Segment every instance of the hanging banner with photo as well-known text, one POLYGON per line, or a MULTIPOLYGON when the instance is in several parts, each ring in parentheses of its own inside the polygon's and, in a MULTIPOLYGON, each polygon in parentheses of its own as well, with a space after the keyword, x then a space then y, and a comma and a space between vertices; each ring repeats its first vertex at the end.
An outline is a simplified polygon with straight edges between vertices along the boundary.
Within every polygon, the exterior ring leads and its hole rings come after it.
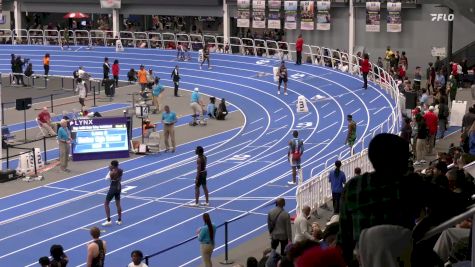
POLYGON ((101 8, 112 9, 120 9, 121 7, 121 0, 100 0, 101 8))
POLYGON ((314 30, 314 26, 315 22, 314 23, 315 12, 314 1, 301 1, 300 4, 301 10, 301 30, 314 30))
POLYGON ((330 11, 331 3, 329 0, 327 1, 317 1, 317 30, 330 30, 331 25, 330 21, 331 17, 330 16, 330 11))
POLYGON ((252 17, 253 15, 253 20, 252 27, 255 28, 265 28, 266 26, 265 19, 266 21, 265 13, 266 1, 264 0, 253 0, 253 4, 252 9, 253 7, 253 12, 252 17))
POLYGON ((237 3, 237 27, 250 27, 250 0, 238 0, 237 3))
POLYGON ((298 2, 296 1, 284 1, 285 19, 285 24, 284 28, 293 30, 296 29, 297 25, 297 16, 298 2))
POLYGON ((269 0, 268 5, 268 26, 266 26, 270 29, 280 29, 281 27, 281 0, 269 0))
POLYGON ((387 19, 387 32, 401 32, 402 30, 401 8, 401 2, 388 2, 387 5, 388 14, 387 19))
POLYGON ((369 32, 380 32, 380 2, 366 2, 366 31, 369 32))

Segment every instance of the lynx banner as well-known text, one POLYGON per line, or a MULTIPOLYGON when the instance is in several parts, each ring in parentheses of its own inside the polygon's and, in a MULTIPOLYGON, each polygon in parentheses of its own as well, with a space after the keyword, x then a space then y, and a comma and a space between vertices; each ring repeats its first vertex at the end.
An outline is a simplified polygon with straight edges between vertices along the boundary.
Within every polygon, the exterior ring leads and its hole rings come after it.
POLYGON ((314 1, 302 1, 300 2, 301 10, 301 27, 300 25, 301 30, 314 30, 314 26, 315 24, 314 20, 315 12, 314 1))
POLYGON ((281 29, 281 19, 280 21, 281 15, 281 0, 269 0, 268 5, 268 26, 266 26, 270 29, 281 29))
POLYGON ((238 0, 237 3, 237 27, 250 27, 250 0, 238 0))
POLYGON ((330 11, 331 3, 329 0, 327 1, 317 1, 317 30, 330 30, 331 25, 330 21, 331 17, 330 16, 330 11))
POLYGON ((401 8, 401 2, 388 2, 387 5, 388 14, 387 19, 387 32, 401 32, 402 30, 401 8))
POLYGON ((285 17, 285 29, 289 29, 293 30, 297 28, 297 14, 298 2, 296 1, 285 1, 284 3, 285 17))
POLYGON ((253 20, 252 27, 255 28, 265 28, 266 26, 265 19, 266 21, 265 13, 266 1, 264 0, 253 0, 253 7, 252 5, 253 11, 253 20))
POLYGON ((366 31, 369 32, 380 32, 380 2, 366 2, 366 31))

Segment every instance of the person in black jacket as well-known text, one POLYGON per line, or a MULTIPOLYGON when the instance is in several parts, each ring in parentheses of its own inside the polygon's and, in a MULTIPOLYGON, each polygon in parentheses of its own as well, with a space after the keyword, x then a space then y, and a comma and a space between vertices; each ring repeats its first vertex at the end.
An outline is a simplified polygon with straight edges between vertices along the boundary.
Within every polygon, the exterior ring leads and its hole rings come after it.
POLYGON ((218 106, 216 118, 218 120, 225 120, 225 118, 228 113, 226 106, 225 99, 223 98, 218 106))
POLYGON ((21 57, 22 56, 18 56, 17 58, 16 56, 14 67, 14 73, 18 73, 18 75, 15 75, 16 80, 18 85, 23 84, 21 85, 25 86, 27 85, 24 83, 23 74, 22 76, 23 70, 24 62, 21 57))
POLYGON ((179 68, 177 64, 171 74, 171 77, 173 81, 174 85, 174 95, 175 97, 179 97, 180 95, 178 94, 179 84, 180 77, 179 72, 179 68))
POLYGON ((444 138, 444 135, 446 130, 447 122, 449 114, 449 108, 447 104, 446 103, 446 98, 445 96, 441 96, 440 99, 438 117, 438 129, 440 133, 439 138, 444 138))
POLYGON ((108 80, 109 78, 110 71, 110 67, 108 57, 106 57, 104 58, 103 69, 103 83, 104 81, 104 80, 108 80))

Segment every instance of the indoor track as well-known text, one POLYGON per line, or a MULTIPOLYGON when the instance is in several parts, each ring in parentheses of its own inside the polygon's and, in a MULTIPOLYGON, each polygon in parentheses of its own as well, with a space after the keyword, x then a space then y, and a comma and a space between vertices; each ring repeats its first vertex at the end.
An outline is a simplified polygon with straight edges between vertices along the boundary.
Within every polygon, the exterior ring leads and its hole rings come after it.
MULTIPOLYGON (((72 51, 61 51, 59 47, 31 46, 0 46, 0 72, 10 72, 9 56, 13 53, 31 59, 36 73, 42 73, 42 58, 45 53, 51 53, 51 75, 71 75, 80 64, 96 78, 102 78, 102 63, 105 56, 111 61, 119 58, 124 81, 126 72, 131 68, 138 69, 140 63, 153 70, 164 85, 171 87, 170 74, 175 65, 179 63, 182 79, 179 85, 186 89, 200 88, 203 93, 226 99, 245 115, 245 123, 242 127, 178 146, 176 154, 151 155, 120 162, 124 170, 123 185, 123 225, 107 227, 101 237, 108 243, 107 266, 122 266, 130 260, 130 252, 138 248, 148 255, 176 244, 195 235, 196 229, 202 225, 202 212, 209 212, 213 221, 217 225, 242 215, 247 215, 229 224, 229 239, 234 246, 266 231, 267 213, 276 197, 283 196, 287 201, 287 211, 295 208, 295 188, 287 185, 290 178, 290 168, 286 158, 288 141, 293 130, 298 129, 305 144, 305 151, 302 161, 305 179, 331 165, 336 159, 349 155, 349 150, 344 144, 346 133, 346 115, 351 113, 357 124, 357 151, 368 144, 373 132, 388 121, 395 103, 385 91, 371 82, 369 90, 362 90, 360 78, 321 66, 309 65, 295 66, 291 61, 287 65, 289 72, 289 96, 276 95, 277 88, 272 76, 272 67, 280 65, 277 60, 245 56, 218 54, 211 54, 212 70, 200 70, 194 53, 193 61, 177 63, 175 51, 127 48, 124 53, 116 53, 113 48, 98 48, 88 51, 81 47, 72 47, 72 51), (193 208, 186 206, 193 202, 196 159, 194 148, 198 145, 203 146, 208 157, 208 185, 210 192, 210 208, 193 208), (295 104, 298 95, 306 96, 309 109, 309 113, 297 113, 295 104)), ((108 170, 102 168, 8 197, 0 199, 0 266, 35 266, 40 256, 47 255, 52 244, 62 244, 70 260, 69 266, 85 266, 86 245, 90 239, 87 229, 105 221, 103 204, 108 183, 104 178, 108 170)), ((200 264, 198 241, 194 240, 151 259, 150 266, 196 266, 200 264)), ((223 252, 224 227, 217 230, 215 256, 223 252)), ((115 214, 113 203, 110 210, 115 214)))

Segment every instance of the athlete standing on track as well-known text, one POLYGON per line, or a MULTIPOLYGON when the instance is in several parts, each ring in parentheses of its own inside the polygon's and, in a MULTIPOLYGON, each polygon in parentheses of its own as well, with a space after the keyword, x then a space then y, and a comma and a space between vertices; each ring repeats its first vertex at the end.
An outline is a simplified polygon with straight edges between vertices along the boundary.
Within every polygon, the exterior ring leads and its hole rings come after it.
POLYGON ((282 82, 284 83, 284 95, 287 95, 287 89, 288 73, 284 60, 283 62, 282 60, 281 65, 279 68, 279 76, 278 91, 278 95, 280 95, 280 90, 282 82))
POLYGON ((205 206, 209 206, 209 198, 206 177, 207 179, 207 169, 206 171, 207 158, 204 154, 204 150, 202 146, 198 146, 195 151, 198 157, 197 158, 197 172, 195 182, 195 202, 194 206, 198 206, 199 205, 198 201, 200 192, 200 186, 202 186, 205 194, 205 198, 206 202, 201 204, 205 206))
POLYGON ((345 143, 349 145, 351 154, 352 156, 354 153, 353 146, 355 142, 356 138, 356 122, 352 120, 352 115, 347 115, 348 125, 348 130, 347 137, 345 143))
POLYGON ((122 210, 120 202, 121 188, 121 182, 123 170, 119 168, 119 164, 117 160, 113 160, 110 164, 108 176, 107 174, 106 179, 110 179, 110 187, 104 204, 107 218, 107 221, 102 224, 104 226, 108 226, 112 224, 110 216, 110 209, 109 204, 113 197, 116 204, 118 216, 118 220, 115 222, 119 225, 122 225, 121 214, 122 210))
POLYGON ((296 183, 297 169, 299 170, 299 178, 302 179, 300 170, 301 168, 301 157, 304 151, 303 141, 298 138, 298 131, 294 130, 296 131, 293 131, 293 138, 289 142, 288 159, 291 165, 292 169, 292 181, 287 183, 290 185, 295 185, 296 183))
POLYGON ((92 227, 90 230, 90 234, 93 239, 93 241, 88 244, 87 249, 87 267, 104 267, 104 264, 106 252, 106 242, 103 240, 99 239, 100 235, 100 229, 96 227, 92 227))
POLYGON ((203 49, 203 61, 201 62, 200 69, 202 69, 202 66, 205 61, 207 61, 209 71, 210 70, 212 69, 210 65, 209 48, 208 44, 206 42, 203 49))

